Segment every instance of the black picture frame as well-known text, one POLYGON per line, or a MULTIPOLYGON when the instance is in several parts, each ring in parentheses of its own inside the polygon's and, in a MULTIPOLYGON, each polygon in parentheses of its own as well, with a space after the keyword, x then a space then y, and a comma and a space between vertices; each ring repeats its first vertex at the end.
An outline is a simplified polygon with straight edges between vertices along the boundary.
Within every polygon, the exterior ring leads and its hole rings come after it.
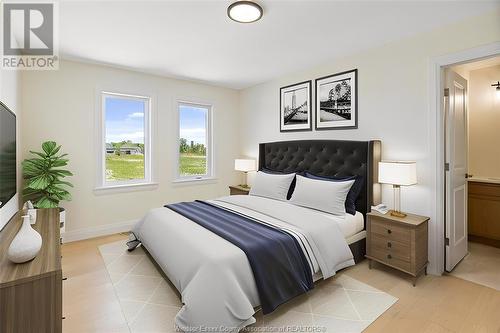
MULTIPOLYGON (((312 102, 313 104, 312 95, 312 80, 308 80, 283 87, 280 88, 280 101, 279 120, 280 132, 289 132, 312 131, 313 121, 312 102), (288 96, 287 94, 302 90, 304 89, 308 90, 305 93, 301 93, 298 98, 300 98, 299 102, 301 106, 298 109, 304 106, 303 100, 307 103, 306 108, 307 121, 303 122, 299 120, 293 122, 286 119, 290 115, 286 115, 287 111, 295 105, 289 105, 288 96)), ((297 112, 304 114, 303 109, 297 112)), ((295 114, 297 114, 296 110, 295 114)))
POLYGON ((319 131, 323 130, 358 129, 358 70, 355 69, 347 71, 341 72, 322 77, 315 80, 315 130, 319 131), (335 103, 330 106, 332 112, 324 110, 328 107, 328 103, 335 103), (325 102, 324 97, 328 90, 329 100, 325 102), (331 120, 324 120, 325 116, 330 116, 331 120), (337 104, 340 99, 341 107, 337 104), (341 95, 333 97, 331 95, 341 95), (323 101, 319 100, 323 97, 323 101))

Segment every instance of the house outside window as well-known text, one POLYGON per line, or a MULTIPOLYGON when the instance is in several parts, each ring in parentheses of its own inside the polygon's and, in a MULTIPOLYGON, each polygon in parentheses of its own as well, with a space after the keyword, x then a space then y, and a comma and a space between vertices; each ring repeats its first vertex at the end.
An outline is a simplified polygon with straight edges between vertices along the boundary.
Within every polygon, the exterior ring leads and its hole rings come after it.
POLYGON ((212 105, 187 102, 178 102, 179 135, 178 138, 178 154, 176 170, 177 172, 177 180, 201 180, 213 178, 212 137, 211 129, 212 113, 212 105))
POLYGON ((150 130, 151 108, 151 98, 147 96, 132 95, 110 92, 101 92, 101 111, 100 115, 101 123, 100 154, 99 169, 100 187, 108 187, 134 185, 151 183, 151 135, 150 130))

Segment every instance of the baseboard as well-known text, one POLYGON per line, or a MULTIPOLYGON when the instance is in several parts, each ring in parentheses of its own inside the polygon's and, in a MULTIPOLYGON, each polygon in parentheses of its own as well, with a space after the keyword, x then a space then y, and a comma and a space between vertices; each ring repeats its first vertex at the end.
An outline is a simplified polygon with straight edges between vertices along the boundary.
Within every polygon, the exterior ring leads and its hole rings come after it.
POLYGON ((138 220, 129 220, 131 221, 126 221, 110 224, 68 231, 67 231, 62 235, 63 243, 71 242, 76 241, 103 236, 124 232, 130 231, 133 226, 138 220))
POLYGON ((468 237, 468 239, 469 241, 479 243, 490 246, 500 248, 500 240, 488 238, 480 236, 473 235, 469 234, 468 237))

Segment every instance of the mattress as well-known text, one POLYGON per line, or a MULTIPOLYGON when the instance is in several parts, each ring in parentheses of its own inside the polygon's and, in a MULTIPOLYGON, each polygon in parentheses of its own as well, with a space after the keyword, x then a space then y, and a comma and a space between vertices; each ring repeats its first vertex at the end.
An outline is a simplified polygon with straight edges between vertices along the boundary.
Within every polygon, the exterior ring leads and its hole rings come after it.
POLYGON ((353 236, 364 230, 364 218, 362 213, 356 211, 356 215, 352 215, 347 213, 344 219, 340 219, 336 216, 332 216, 331 214, 325 213, 321 214, 330 219, 339 226, 340 229, 345 238, 348 239, 353 236))
POLYGON ((364 230, 364 218, 362 213, 358 212, 357 211, 355 215, 347 214, 346 215, 346 219, 343 221, 338 221, 337 223, 339 226, 346 239, 351 237, 363 230, 364 230))
POLYGON ((363 230, 347 238, 346 239, 347 244, 350 245, 359 241, 366 238, 366 230, 363 230))

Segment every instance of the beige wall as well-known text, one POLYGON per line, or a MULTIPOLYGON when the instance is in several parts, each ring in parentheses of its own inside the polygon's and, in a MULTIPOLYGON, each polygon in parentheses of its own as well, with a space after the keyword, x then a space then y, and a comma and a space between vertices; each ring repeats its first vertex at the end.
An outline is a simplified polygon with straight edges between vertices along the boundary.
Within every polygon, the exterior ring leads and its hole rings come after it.
POLYGON ((500 98, 497 98, 495 88, 490 85, 500 80, 500 65, 471 71, 469 74, 469 172, 476 177, 489 177, 500 178, 500 98))
MULTIPOLYGON (((257 146, 258 142, 300 139, 324 139, 361 140, 380 139, 382 143, 383 159, 417 160, 418 185, 403 188, 401 206, 404 211, 430 216, 429 253, 430 262, 429 271, 433 273, 440 273, 440 260, 438 246, 439 233, 433 230, 443 230, 443 221, 435 216, 438 209, 436 199, 436 143, 433 138, 437 135, 434 125, 436 115, 431 113, 430 89, 432 80, 430 65, 436 62, 436 58, 500 41, 500 9, 490 13, 429 32, 362 52, 340 59, 333 59, 328 63, 284 76, 263 84, 241 91, 241 154, 249 156, 258 156, 257 146), (354 68, 358 68, 358 92, 359 128, 355 130, 340 130, 287 133, 279 133, 279 88, 298 82, 314 79, 354 68)), ((393 203, 391 186, 383 185, 382 201, 392 207, 393 203)))
MULTIPOLYGON (((71 157, 70 169, 77 175, 71 180, 75 185, 73 202, 63 204, 68 210, 67 231, 75 233, 85 230, 109 230, 109 225, 138 219, 149 209, 169 202, 199 198, 212 198, 227 193, 227 185, 241 181, 241 176, 233 171, 233 159, 240 155, 257 157, 258 143, 267 141, 312 138, 354 140, 382 139, 383 145, 383 158, 416 160, 418 164, 418 185, 402 189, 402 210, 429 215, 437 203, 433 202, 435 165, 431 163, 431 137, 429 102, 429 63, 431 58, 494 42, 500 41, 500 10, 483 16, 373 49, 284 76, 239 92, 190 82, 159 77, 107 67, 63 61, 58 72, 24 72, 22 80, 23 110, 22 131, 22 151, 25 158, 29 149, 37 149, 42 141, 52 139, 60 142, 71 157), (156 190, 99 195, 95 193, 96 152, 94 148, 96 90, 98 86, 115 86, 119 89, 149 91, 156 95, 158 108, 155 164, 157 168, 159 186, 156 190), (359 128, 354 130, 290 133, 280 133, 278 121, 279 101, 279 88, 293 83, 309 80, 354 68, 359 70, 359 128), (176 147, 174 105, 175 99, 188 97, 214 102, 216 109, 214 119, 216 175, 219 179, 214 183, 180 186, 172 183, 174 173, 172 160, 176 147)), ((390 187, 384 185, 383 200, 392 206, 392 193, 390 187)))
POLYGON ((15 114, 20 114, 21 103, 20 98, 20 72, 16 71, 6 70, 0 70, 0 100, 10 108, 15 114))
MULTIPOLYGON (((382 139, 383 159, 417 160, 418 185, 402 189, 402 210, 429 216, 436 203, 432 202, 434 187, 435 165, 431 164, 430 143, 429 78, 429 63, 431 58, 495 42, 500 40, 500 12, 497 11, 437 30, 356 54, 342 59, 335 59, 322 65, 281 77, 269 82, 241 91, 241 151, 243 155, 257 156, 258 152, 257 146, 258 142, 295 139, 326 139, 359 140, 382 139), (278 120, 280 87, 307 80, 313 80, 320 77, 354 68, 358 69, 358 92, 359 128, 355 130, 336 130, 315 132, 280 133, 278 120)), ((390 186, 383 186, 383 201, 392 206, 392 192, 390 186)))
POLYGON ((43 140, 54 140, 63 145, 63 150, 68 153, 71 161, 69 168, 76 175, 70 179, 75 186, 72 192, 74 201, 62 204, 67 210, 67 231, 75 237, 75 233, 90 229, 96 231, 106 228, 111 224, 136 220, 143 216, 150 208, 159 207, 169 202, 217 197, 228 193, 227 185, 239 181, 238 174, 233 171, 233 159, 238 157, 239 149, 238 120, 238 93, 232 90, 179 80, 165 78, 107 67, 74 62, 62 61, 58 71, 36 71, 22 73, 22 91, 24 110, 22 125, 22 156, 26 159, 29 150, 38 150, 43 140), (156 136, 153 140, 155 151, 153 163, 156 168, 159 185, 157 189, 122 193, 104 194, 97 194, 93 191, 96 184, 96 152, 94 146, 96 134, 95 122, 96 92, 99 87, 121 91, 145 93, 150 92, 156 99, 156 136), (216 181, 209 183, 201 183, 177 185, 173 184, 176 141, 176 116, 175 102, 178 98, 203 100, 214 103, 214 136, 216 181))

